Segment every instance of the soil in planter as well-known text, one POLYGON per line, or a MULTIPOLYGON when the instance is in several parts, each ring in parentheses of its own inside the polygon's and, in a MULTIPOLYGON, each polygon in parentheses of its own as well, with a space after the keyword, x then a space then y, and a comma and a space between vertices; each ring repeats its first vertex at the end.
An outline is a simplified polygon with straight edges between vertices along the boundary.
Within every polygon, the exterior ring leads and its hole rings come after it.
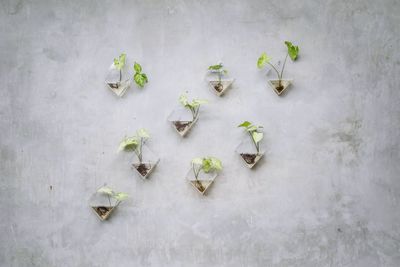
POLYGON ((195 181, 191 181, 191 184, 197 188, 195 189, 197 189, 202 193, 204 193, 208 187, 212 182, 213 181, 207 181, 193 180, 195 181))
POLYGON ((279 85, 275 87, 278 92, 280 93, 284 90, 284 86, 282 85, 279 86, 279 85))
POLYGON ((219 82, 220 83, 215 84, 214 87, 215 90, 220 93, 221 92, 223 91, 223 84, 219 82))
POLYGON ((136 170, 141 174, 141 176, 145 177, 151 169, 151 165, 150 164, 146 164, 140 163, 142 164, 135 164, 133 165, 136 170))
POLYGON ((186 128, 188 128, 190 126, 191 122, 187 122, 175 121, 174 124, 178 132, 182 132, 186 130, 186 128))
POLYGON ((113 208, 114 207, 97 206, 99 207, 92 207, 93 209, 102 219, 106 219, 110 213, 113 208))
POLYGON ((113 89, 119 89, 119 83, 108 83, 109 87, 113 89))
POLYGON ((243 154, 240 154, 247 164, 254 164, 257 156, 257 154, 247 154, 241 153, 243 154))

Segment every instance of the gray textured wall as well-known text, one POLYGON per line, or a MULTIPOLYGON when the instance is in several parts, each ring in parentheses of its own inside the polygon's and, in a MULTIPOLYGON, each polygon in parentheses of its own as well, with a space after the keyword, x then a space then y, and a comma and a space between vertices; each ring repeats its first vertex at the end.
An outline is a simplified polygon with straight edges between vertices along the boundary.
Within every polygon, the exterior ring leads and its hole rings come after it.
POLYGON ((399 163, 400 121, 399 64, 400 6, 398 1, 296 1, 94 1, 25 1, 1 0, 0 25, 0 175, 0 266, 375 266, 400 266, 399 163), (139 127, 146 127, 153 135, 150 145, 162 159, 150 180, 142 181, 130 169, 127 155, 117 153, 118 143, 125 134, 130 134, 139 127), (114 57, 124 51, 132 59, 141 62, 151 81, 143 91, 133 88, 120 100, 104 87, 105 72, 114 57), (285 55, 283 41, 289 39, 300 45, 301 53, 300 61, 287 65, 287 77, 294 78, 294 85, 286 96, 280 98, 266 85, 266 77, 256 69, 256 59, 263 50, 278 59, 285 55), (181 140, 166 120, 180 93, 187 89, 197 96, 210 100, 189 137, 181 140), (245 118, 265 126, 267 154, 254 171, 247 170, 234 150, 243 134, 235 126, 245 118), (206 197, 201 197, 184 179, 192 157, 209 154, 222 158, 225 168, 206 197), (101 223, 87 206, 92 191, 105 182, 132 195, 130 201, 123 203, 107 222, 101 223), (204 82, 205 67, 222 59, 236 81, 233 88, 222 98, 215 97, 204 82))

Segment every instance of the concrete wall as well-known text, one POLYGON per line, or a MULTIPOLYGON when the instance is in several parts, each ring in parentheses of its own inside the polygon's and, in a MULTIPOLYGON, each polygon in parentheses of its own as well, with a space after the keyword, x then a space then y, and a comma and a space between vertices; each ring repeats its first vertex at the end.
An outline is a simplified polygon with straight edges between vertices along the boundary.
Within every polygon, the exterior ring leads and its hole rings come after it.
POLYGON ((337 1, 239 1, 37 1, 1 0, 0 25, 0 175, 0 266, 363 266, 400 266, 400 179, 400 117, 399 66, 400 6, 398 1, 337 1), (142 90, 133 88, 120 100, 103 86, 108 64, 121 52, 126 52, 131 59, 140 61, 151 82, 142 90), (149 180, 143 181, 130 169, 129 155, 117 153, 118 143, 124 135, 131 134, 140 127, 146 127, 153 135, 149 144, 162 160, 149 180), (300 46, 301 55, 297 63, 287 65, 286 77, 294 78, 294 85, 284 97, 278 97, 267 85, 264 73, 256 69, 256 59, 265 50, 277 60, 285 56, 284 40, 291 40, 300 46), (233 152, 244 134, 234 126, 246 119, 264 125, 267 154, 255 170, 246 169, 240 157, 233 152), (168 113, 176 106, 178 95, 185 90, 210 102, 201 112, 199 121, 187 138, 181 139, 167 122, 168 113), (225 168, 206 197, 201 196, 184 180, 191 158, 202 155, 213 155, 222 159, 225 168), (88 207, 88 200, 92 192, 105 182, 131 195, 131 199, 120 206, 108 222, 100 222, 88 207), (223 60, 236 82, 224 98, 217 98, 204 81, 206 66, 223 60))

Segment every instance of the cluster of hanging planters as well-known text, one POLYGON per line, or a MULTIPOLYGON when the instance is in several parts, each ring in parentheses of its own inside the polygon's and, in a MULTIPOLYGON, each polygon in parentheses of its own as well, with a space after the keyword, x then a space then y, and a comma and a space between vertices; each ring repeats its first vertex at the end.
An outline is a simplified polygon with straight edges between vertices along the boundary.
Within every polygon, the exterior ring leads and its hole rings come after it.
MULTIPOLYGON (((159 162, 157 155, 145 144, 150 137, 150 133, 145 129, 140 129, 132 136, 126 137, 119 143, 119 150, 125 152, 134 154, 131 164, 132 169, 143 179, 147 179, 159 162)), ((133 80, 139 88, 143 88, 149 80, 139 63, 134 62, 133 67, 129 68, 127 62, 126 54, 122 54, 117 58, 115 58, 109 69, 105 82, 108 88, 119 97, 123 96, 130 87, 133 80)), ((201 195, 205 194, 223 168, 221 160, 216 157, 208 157, 194 158, 190 163, 190 168, 186 176, 187 180, 201 195)), ((185 137, 199 119, 200 107, 208 102, 203 99, 188 99, 186 92, 179 97, 180 105, 167 117, 173 128, 181 137, 185 137)), ((251 169, 257 164, 264 154, 262 143, 263 137, 263 126, 255 125, 247 120, 237 126, 244 129, 244 138, 236 150, 246 166, 251 169)), ((270 57, 264 52, 257 60, 257 68, 262 69, 267 68, 267 75, 272 69, 276 74, 278 79, 269 79, 268 83, 277 95, 281 96, 292 83, 293 79, 284 79, 283 75, 288 57, 294 62, 298 59, 299 48, 286 40, 287 53, 280 69, 280 60, 273 64, 270 57)), ((113 191, 109 186, 104 185, 93 194, 89 202, 92 209, 101 220, 106 220, 118 205, 129 197, 126 193, 113 191)), ((207 81, 210 87, 218 96, 222 96, 235 80, 228 76, 228 71, 221 62, 208 67, 208 76, 207 81)))

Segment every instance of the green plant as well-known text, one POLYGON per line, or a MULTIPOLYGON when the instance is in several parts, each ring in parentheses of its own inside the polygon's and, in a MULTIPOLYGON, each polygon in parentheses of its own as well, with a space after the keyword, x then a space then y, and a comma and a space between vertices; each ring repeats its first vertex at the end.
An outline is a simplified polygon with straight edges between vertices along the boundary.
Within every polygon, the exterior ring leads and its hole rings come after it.
POLYGON ((223 169, 222 164, 220 160, 214 157, 206 157, 202 158, 194 158, 191 163, 192 165, 192 169, 196 180, 198 180, 198 177, 201 171, 203 171, 206 173, 208 173, 212 171, 219 171, 223 169))
POLYGON ((143 88, 146 83, 148 83, 148 79, 146 74, 144 73, 142 73, 142 68, 140 64, 136 62, 134 64, 134 72, 135 70, 134 79, 135 83, 141 88, 143 88))
POLYGON ((119 70, 119 80, 121 83, 122 75, 122 70, 125 65, 126 58, 126 54, 124 53, 122 53, 118 58, 114 58, 114 65, 117 70, 119 70))
POLYGON ((110 187, 104 186, 97 190, 97 192, 107 195, 110 207, 112 206, 111 202, 111 198, 114 198, 116 201, 116 205, 114 206, 118 206, 121 202, 129 197, 130 196, 126 193, 120 192, 116 192, 112 189, 110 187))
POLYGON ((247 133, 249 134, 252 141, 256 148, 257 152, 257 155, 260 151, 260 142, 263 138, 263 134, 261 131, 262 127, 253 125, 252 123, 248 121, 244 121, 244 122, 237 126, 244 128, 247 133))
POLYGON ((283 90, 282 82, 283 76, 283 74, 288 56, 293 60, 291 61, 296 61, 297 58, 299 53, 299 47, 294 45, 290 42, 289 41, 285 41, 285 45, 287 46, 287 52, 281 71, 278 71, 277 67, 274 66, 270 61, 271 61, 271 57, 267 56, 265 52, 261 54, 262 55, 258 58, 257 65, 258 68, 261 69, 267 64, 271 66, 273 70, 277 73, 278 79, 278 85, 277 89, 280 91, 283 90))
POLYGON ((142 148, 144 143, 150 136, 147 130, 142 128, 138 130, 134 136, 130 137, 125 137, 121 142, 119 146, 119 150, 132 151, 134 151, 138 157, 138 158, 141 164, 142 162, 142 148))
POLYGON ((188 108, 191 112, 193 117, 193 121, 197 118, 201 104, 205 104, 209 102, 207 100, 197 99, 192 99, 192 101, 190 103, 185 92, 179 98, 179 102, 186 108, 188 108))
POLYGON ((218 77, 218 81, 221 82, 222 75, 227 74, 228 72, 227 70, 223 68, 223 64, 221 63, 218 64, 209 66, 208 69, 209 71, 213 73, 217 73, 218 77))

